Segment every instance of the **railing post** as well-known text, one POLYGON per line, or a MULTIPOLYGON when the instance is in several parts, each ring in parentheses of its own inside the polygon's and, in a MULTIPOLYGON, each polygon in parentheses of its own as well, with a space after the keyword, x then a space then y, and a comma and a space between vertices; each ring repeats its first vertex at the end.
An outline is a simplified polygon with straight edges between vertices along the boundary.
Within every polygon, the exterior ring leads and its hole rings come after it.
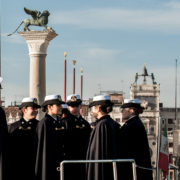
POLYGON ((113 170, 114 180, 118 180, 117 171, 117 165, 115 161, 112 162, 113 168, 113 170))
POLYGON ((60 180, 64 180, 64 163, 62 161, 60 164, 60 180))
POLYGON ((136 176, 137 178, 136 173, 136 169, 135 162, 132 162, 132 166, 133 174, 133 180, 137 180, 137 179, 136 176))
POLYGON ((176 167, 175 172, 175 180, 178 180, 178 169, 176 167))

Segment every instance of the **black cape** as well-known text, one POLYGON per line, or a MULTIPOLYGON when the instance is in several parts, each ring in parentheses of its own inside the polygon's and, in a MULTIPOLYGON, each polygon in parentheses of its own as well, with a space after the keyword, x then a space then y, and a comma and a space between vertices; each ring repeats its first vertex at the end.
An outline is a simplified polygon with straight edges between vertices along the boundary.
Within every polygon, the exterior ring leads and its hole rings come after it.
MULTIPOLYGON (((124 159, 135 159, 137 165, 147 168, 151 168, 151 161, 149 147, 147 135, 145 128, 142 122, 139 118, 138 116, 134 116, 134 117, 130 119, 120 128, 119 139, 119 144, 118 142, 119 148, 119 158, 124 159)), ((120 179, 132 180, 132 168, 131 164, 127 163, 122 163, 120 166, 119 175, 120 179)), ((136 168, 137 172, 137 180, 152 180, 152 171, 136 168)))
POLYGON ((63 160, 67 159, 66 156, 67 156, 66 151, 66 144, 65 146, 66 140, 66 126, 63 121, 59 120, 55 120, 54 118, 47 114, 46 114, 44 118, 42 119, 38 125, 37 132, 37 150, 36 163, 35 170, 36 180, 59 180, 60 178, 60 173, 61 172, 57 171, 57 167, 59 167, 59 163, 63 160))
MULTIPOLYGON (((101 118, 94 123, 92 124, 95 126, 91 133, 90 139, 87 152, 87 156, 86 158, 87 160, 116 159, 117 157, 117 141, 119 128, 119 124, 114 121, 109 115, 106 115, 101 118)), ((87 180, 112 180, 113 176, 112 163, 100 163, 96 164, 92 163, 88 163, 90 164, 87 164, 87 180)))
MULTIPOLYGON (((91 130, 89 123, 84 119, 83 119, 81 115, 78 119, 77 117, 70 114, 63 120, 66 124, 67 128, 67 159, 65 160, 85 160, 86 158, 87 147, 91 130)), ((65 165, 64 174, 65 172, 65 180, 72 180, 73 177, 73 179, 84 180, 85 178, 85 164, 67 164, 69 165, 65 165)))
POLYGON ((4 110, 0 107, 0 180, 6 180, 6 171, 5 173, 6 167, 6 153, 5 155, 6 151, 7 135, 7 127, 6 118, 4 110))
POLYGON ((14 179, 22 180, 27 179, 25 180, 30 180, 34 179, 35 156, 36 154, 35 140, 35 136, 37 125, 39 121, 35 119, 30 120, 26 122, 23 118, 18 121, 8 126, 8 167, 9 165, 8 172, 8 178, 9 180, 14 179))

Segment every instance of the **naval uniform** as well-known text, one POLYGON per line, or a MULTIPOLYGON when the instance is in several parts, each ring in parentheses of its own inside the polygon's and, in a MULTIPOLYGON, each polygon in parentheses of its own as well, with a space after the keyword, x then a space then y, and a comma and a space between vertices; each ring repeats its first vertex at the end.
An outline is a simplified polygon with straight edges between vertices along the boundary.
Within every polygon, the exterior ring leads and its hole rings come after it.
POLYGON ((14 179, 21 180, 30 180, 34 179, 34 175, 35 157, 36 152, 35 143, 35 136, 37 125, 39 121, 35 119, 34 119, 27 121, 23 118, 18 121, 10 125, 9 124, 8 131, 8 167, 9 165, 8 174, 8 179, 10 180, 14 179))
MULTIPOLYGON (((115 159, 118 157, 117 154, 117 142, 119 128, 119 124, 114 121, 109 115, 105 115, 93 123, 93 128, 94 127, 91 133, 88 147, 86 159, 89 160, 115 159)), ((113 179, 113 175, 112 164, 106 163, 91 163, 87 164, 87 180, 111 180, 113 179)))
MULTIPOLYGON (((118 142, 119 148, 119 158, 124 159, 135 159, 137 165, 143 167, 152 169, 151 168, 151 161, 149 147, 146 130, 142 122, 139 118, 138 116, 133 116, 133 117, 126 121, 126 123, 121 127, 119 137, 119 144, 118 142)), ((120 179, 124 179, 129 180, 133 179, 132 172, 132 165, 129 163, 121 163, 120 166, 119 175, 120 179)), ((152 171, 143 169, 136 167, 137 173, 137 180, 152 180, 152 171)))
MULTIPOLYGON (((68 137, 67 144, 67 156, 68 160, 85 160, 86 156, 87 148, 88 143, 91 130, 89 123, 84 119, 83 120, 82 116, 76 117, 71 114, 62 120, 66 123, 67 129, 67 139, 68 137)), ((69 165, 65 165, 65 175, 65 179, 70 180, 74 179, 83 180, 85 179, 85 164, 71 164, 69 165)))
POLYGON ((64 122, 60 120, 55 119, 47 113, 45 116, 40 122, 37 129, 37 152, 36 161, 35 172, 36 180, 59 180, 60 178, 60 173, 61 172, 57 171, 57 167, 59 167, 61 161, 67 159, 66 156, 66 149, 65 145, 66 139, 66 127, 64 122))

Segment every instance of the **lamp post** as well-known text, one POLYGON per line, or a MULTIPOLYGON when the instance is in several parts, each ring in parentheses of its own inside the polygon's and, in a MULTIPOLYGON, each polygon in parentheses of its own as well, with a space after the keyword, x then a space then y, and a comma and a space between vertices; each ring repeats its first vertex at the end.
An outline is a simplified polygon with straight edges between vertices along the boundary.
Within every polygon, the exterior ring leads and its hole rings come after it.
POLYGON ((73 94, 75 94, 75 68, 76 60, 73 60, 73 94))

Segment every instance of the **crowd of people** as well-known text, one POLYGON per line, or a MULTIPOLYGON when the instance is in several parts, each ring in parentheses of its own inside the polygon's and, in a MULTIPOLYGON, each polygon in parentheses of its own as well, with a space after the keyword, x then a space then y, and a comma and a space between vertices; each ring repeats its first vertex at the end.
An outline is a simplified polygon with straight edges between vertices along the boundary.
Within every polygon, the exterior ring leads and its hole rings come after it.
MULTIPOLYGON (((60 180, 60 174, 59 169, 60 163, 64 160, 101 160, 124 159, 134 159, 136 163, 137 180, 152 180, 151 160, 150 155, 148 141, 146 131, 142 122, 138 115, 143 112, 140 101, 136 99, 125 100, 122 106, 122 116, 123 124, 122 126, 111 118, 109 114, 113 110, 113 105, 109 95, 101 95, 95 96, 89 106, 91 109, 91 114, 96 120, 90 125, 81 115, 80 111, 82 102, 79 95, 73 94, 67 97, 67 102, 63 102, 60 95, 50 95, 46 96, 42 105, 39 105, 36 98, 28 97, 23 99, 19 107, 21 112, 22 118, 18 121, 7 126, 4 110, 0 106, 0 180, 60 180), (39 121, 36 118, 40 107, 45 114, 44 118, 39 121)), ((114 180, 113 167, 111 163, 79 163, 77 164, 65 164, 64 171, 64 180, 114 180)), ((122 163, 117 163, 117 174, 118 180, 133 180, 132 164, 127 161, 122 163)))

